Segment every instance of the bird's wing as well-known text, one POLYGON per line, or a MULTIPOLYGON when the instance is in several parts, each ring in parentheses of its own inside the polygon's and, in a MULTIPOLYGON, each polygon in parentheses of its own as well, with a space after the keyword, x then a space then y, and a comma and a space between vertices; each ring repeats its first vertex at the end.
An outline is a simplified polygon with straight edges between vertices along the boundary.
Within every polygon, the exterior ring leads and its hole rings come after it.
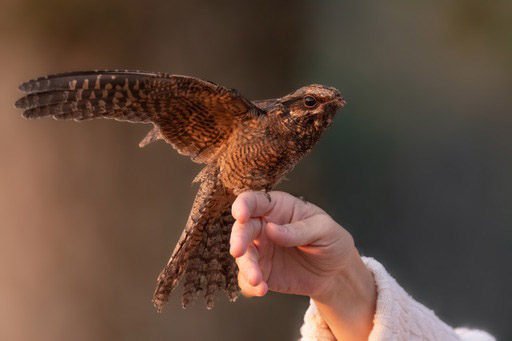
POLYGON ((108 70, 65 73, 43 77, 23 83, 19 88, 27 94, 16 102, 16 107, 24 110, 23 116, 27 118, 36 118, 52 116, 56 119, 71 119, 79 121, 97 118, 105 118, 138 123, 153 123, 155 127, 141 145, 162 137, 182 154, 190 156, 196 162, 208 162, 219 146, 227 139, 234 128, 241 120, 257 118, 265 113, 234 90, 192 77, 135 71, 108 70))

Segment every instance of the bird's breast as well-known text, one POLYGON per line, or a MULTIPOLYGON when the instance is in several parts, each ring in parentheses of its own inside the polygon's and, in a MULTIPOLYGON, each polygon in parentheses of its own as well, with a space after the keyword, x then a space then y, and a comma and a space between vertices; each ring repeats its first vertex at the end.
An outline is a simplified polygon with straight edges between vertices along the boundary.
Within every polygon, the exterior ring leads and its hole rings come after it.
POLYGON ((218 164, 220 171, 220 178, 226 188, 232 191, 236 194, 248 190, 267 190, 272 188, 278 181, 282 177, 291 170, 298 159, 296 155, 293 142, 285 139, 271 137, 262 129, 250 132, 245 132, 230 140, 228 146, 223 154, 218 160, 218 164))
POLYGON ((236 194, 248 190, 269 190, 282 178, 309 152, 320 136, 321 132, 315 128, 313 120, 309 122, 298 122, 298 124, 280 124, 280 122, 265 122, 265 124, 255 124, 242 126, 234 132, 228 141, 222 154, 218 159, 218 164, 220 171, 219 175, 224 186, 236 194))

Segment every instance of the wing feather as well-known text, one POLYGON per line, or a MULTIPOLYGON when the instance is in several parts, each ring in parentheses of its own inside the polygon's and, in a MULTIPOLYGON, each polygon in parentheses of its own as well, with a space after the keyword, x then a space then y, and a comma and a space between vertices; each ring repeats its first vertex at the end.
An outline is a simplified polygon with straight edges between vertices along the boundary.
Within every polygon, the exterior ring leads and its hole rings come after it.
MULTIPOLYGON (((151 123, 155 125, 155 137, 162 138, 182 154, 190 156, 195 162, 208 162, 222 143, 228 138, 233 129, 240 120, 252 119, 265 113, 234 90, 210 82, 187 76, 124 70, 107 70, 103 71, 87 71, 64 73, 42 77, 24 83, 18 88, 27 94, 17 101, 15 106, 24 110, 23 116, 31 119, 51 116, 59 120, 71 119, 79 121, 100 118, 139 123, 151 123)), ((147 138, 144 145, 157 139, 147 138)))

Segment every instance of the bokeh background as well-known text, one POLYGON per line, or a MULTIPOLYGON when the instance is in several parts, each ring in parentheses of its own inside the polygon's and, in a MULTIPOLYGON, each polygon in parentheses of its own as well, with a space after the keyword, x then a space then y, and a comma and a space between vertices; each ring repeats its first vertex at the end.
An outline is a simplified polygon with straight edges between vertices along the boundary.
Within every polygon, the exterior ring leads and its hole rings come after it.
POLYGON ((235 88, 251 99, 278 97, 306 84, 320 83, 338 87, 349 102, 319 144, 279 188, 301 196, 323 208, 352 233, 361 252, 379 259, 409 293, 432 309, 449 325, 485 328, 502 340, 512 338, 511 310, 512 258, 512 3, 507 0, 384 1, 207 1, 3 0, 0 15, 0 266, 0 340, 296 340, 308 299, 271 293, 262 299, 241 299, 233 305, 220 295, 214 311, 207 311, 202 303, 183 311, 180 305, 180 288, 162 315, 157 315, 150 301, 157 275, 165 264, 184 225, 197 188, 189 185, 200 167, 159 141, 142 150, 136 146, 150 127, 108 121, 68 122, 23 120, 13 106, 20 82, 43 74, 82 69, 125 68, 193 75, 235 88))

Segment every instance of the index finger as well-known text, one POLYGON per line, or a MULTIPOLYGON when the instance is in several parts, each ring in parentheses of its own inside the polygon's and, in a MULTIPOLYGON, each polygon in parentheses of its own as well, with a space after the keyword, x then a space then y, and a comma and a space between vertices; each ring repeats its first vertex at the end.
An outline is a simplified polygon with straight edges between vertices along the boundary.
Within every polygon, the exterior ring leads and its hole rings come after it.
POLYGON ((232 215, 239 222, 244 223, 251 218, 265 217, 267 221, 279 224, 286 224, 303 219, 323 211, 311 203, 305 203, 304 201, 284 192, 274 191, 266 193, 253 191, 254 192, 244 192, 237 197, 232 206, 232 215))
POLYGON ((247 222, 251 217, 260 217, 268 215, 272 211, 276 204, 276 200, 272 200, 272 196, 270 193, 266 193, 254 191, 249 191, 241 194, 236 198, 232 206, 232 214, 234 218, 242 224, 247 222))

